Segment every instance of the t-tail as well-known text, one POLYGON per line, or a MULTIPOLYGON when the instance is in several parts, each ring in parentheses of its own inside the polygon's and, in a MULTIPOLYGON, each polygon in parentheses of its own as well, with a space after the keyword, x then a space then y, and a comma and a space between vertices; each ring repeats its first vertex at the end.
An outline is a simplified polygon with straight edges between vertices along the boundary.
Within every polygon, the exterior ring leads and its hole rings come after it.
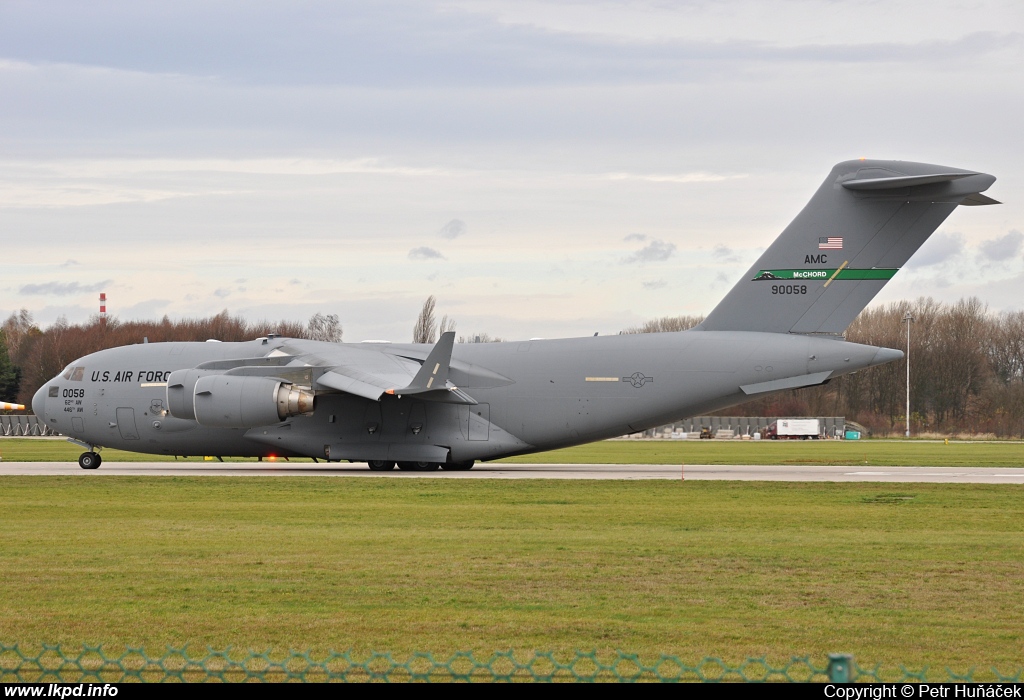
POLYGON ((856 160, 837 164, 806 206, 697 329, 712 331, 747 331, 810 334, 841 334, 958 205, 983 205, 999 203, 983 194, 997 178, 987 174, 935 165, 898 161, 856 160))

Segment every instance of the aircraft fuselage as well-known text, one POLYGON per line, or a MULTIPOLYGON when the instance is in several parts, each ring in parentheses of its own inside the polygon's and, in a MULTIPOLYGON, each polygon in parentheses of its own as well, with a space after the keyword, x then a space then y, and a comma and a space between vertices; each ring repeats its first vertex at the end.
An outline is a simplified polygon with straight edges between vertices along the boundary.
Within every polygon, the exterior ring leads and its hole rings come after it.
MULTIPOLYGON (((772 333, 694 331, 484 344, 456 344, 452 353, 452 380, 478 403, 470 405, 388 394, 376 401, 340 391, 317 389, 317 378, 331 367, 317 364, 317 351, 332 344, 281 338, 238 343, 150 343, 109 349, 83 357, 39 390, 32 407, 54 429, 84 444, 155 454, 237 456, 303 456, 335 460, 418 459, 436 462, 482 460, 579 444, 637 431, 737 404, 768 392, 822 383, 830 378, 902 357, 902 353, 830 338, 772 333), (213 427, 168 413, 167 379, 171 372, 213 362, 267 357, 270 353, 295 357, 288 369, 299 371, 316 395, 313 412, 269 424, 240 427, 213 427)), ((431 345, 361 344, 350 347, 424 361, 431 345)))

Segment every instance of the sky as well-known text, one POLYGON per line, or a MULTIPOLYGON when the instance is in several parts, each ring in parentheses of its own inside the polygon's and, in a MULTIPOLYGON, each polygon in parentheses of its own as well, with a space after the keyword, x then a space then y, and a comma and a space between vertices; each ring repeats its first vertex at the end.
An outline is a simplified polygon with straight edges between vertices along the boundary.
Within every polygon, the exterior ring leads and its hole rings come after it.
POLYGON ((606 334, 661 316, 707 313, 796 215, 836 162, 861 157, 920 161, 987 172, 999 178, 988 194, 1004 205, 957 209, 874 302, 929 296, 948 303, 974 294, 994 311, 1024 309, 1024 2, 976 0, 607 1, 281 2, 2 1, 0 16, 0 318, 25 307, 40 324, 87 321, 105 291, 109 313, 123 320, 206 316, 225 310, 252 319, 306 320, 315 312, 339 314, 346 340, 409 341, 419 308, 430 293, 463 335, 483 333, 508 339, 606 334))

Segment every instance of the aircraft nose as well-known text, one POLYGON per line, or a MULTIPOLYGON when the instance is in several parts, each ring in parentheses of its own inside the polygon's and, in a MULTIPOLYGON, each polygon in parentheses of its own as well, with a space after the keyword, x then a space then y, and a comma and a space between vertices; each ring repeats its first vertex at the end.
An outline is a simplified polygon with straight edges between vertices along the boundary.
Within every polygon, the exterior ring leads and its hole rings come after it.
POLYGON ((46 393, 49 388, 45 385, 37 390, 32 399, 31 404, 33 412, 38 417, 45 419, 45 405, 46 393))

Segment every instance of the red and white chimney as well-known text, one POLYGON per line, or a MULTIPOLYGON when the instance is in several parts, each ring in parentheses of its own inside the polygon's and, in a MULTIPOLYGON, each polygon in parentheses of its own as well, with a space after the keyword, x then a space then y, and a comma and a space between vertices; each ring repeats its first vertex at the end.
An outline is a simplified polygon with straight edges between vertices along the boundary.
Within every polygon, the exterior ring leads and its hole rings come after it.
POLYGON ((105 325, 106 321, 106 296, 105 292, 101 292, 99 297, 100 305, 100 321, 101 325, 105 325))

